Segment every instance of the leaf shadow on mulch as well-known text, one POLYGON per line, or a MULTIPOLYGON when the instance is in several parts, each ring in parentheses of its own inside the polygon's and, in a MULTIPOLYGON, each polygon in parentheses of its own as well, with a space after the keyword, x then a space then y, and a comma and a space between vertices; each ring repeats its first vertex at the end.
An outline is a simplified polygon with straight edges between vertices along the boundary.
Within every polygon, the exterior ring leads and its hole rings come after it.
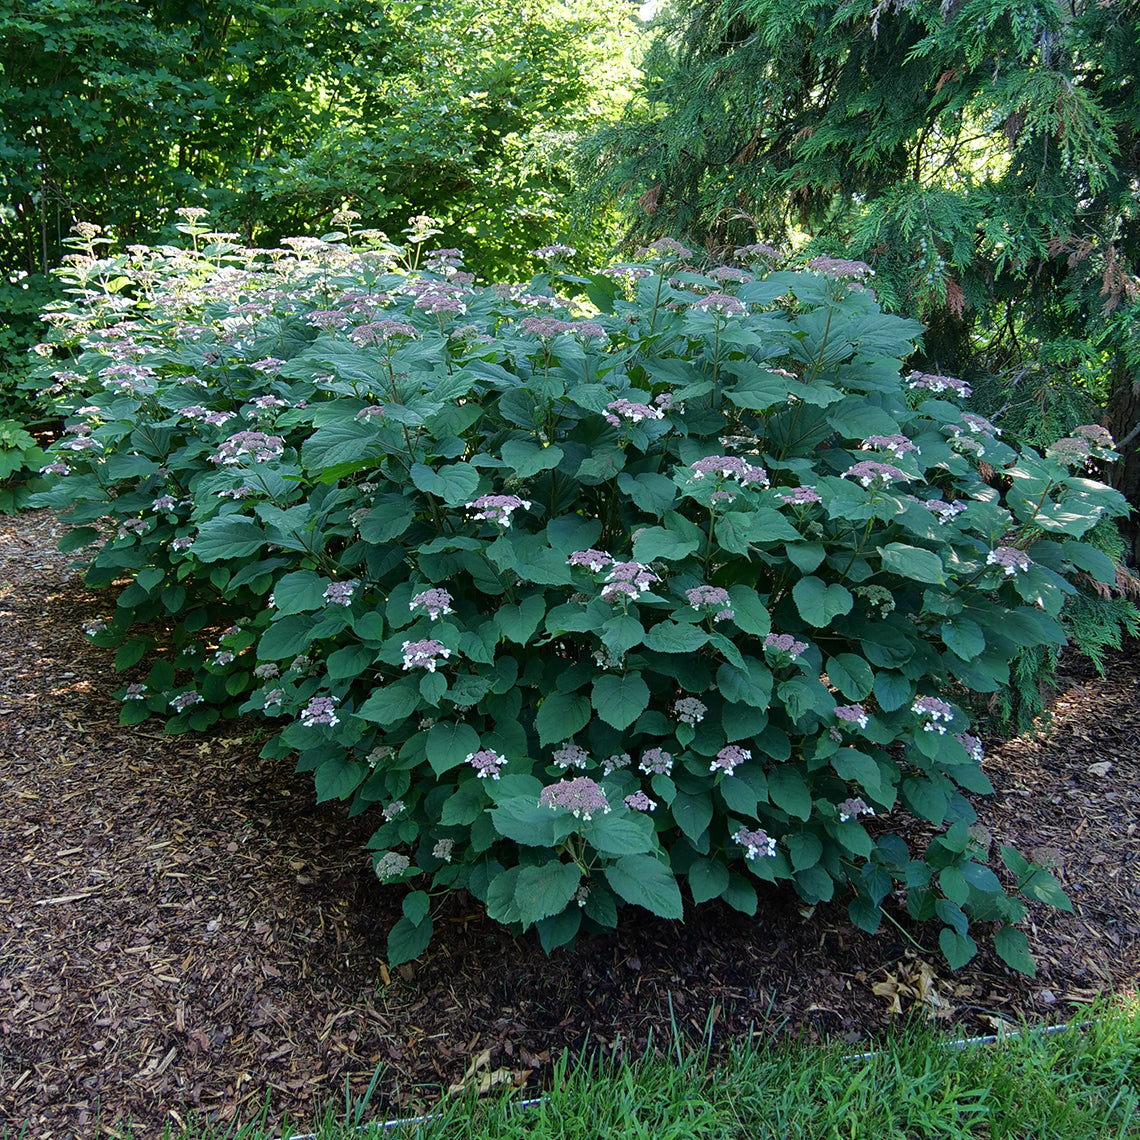
POLYGON ((804 916, 789 896, 771 895, 755 922, 717 906, 701 908, 683 925, 634 916, 615 936, 581 938, 575 950, 546 957, 531 938, 517 941, 473 907, 450 902, 432 947, 420 960, 389 973, 384 962, 385 934, 399 914, 399 891, 380 888, 361 849, 375 823, 347 817, 342 804, 315 805, 311 779, 259 758, 255 724, 229 723, 207 736, 164 737, 156 727, 120 728, 110 655, 91 650, 79 630, 83 619, 104 615, 111 601, 88 592, 55 549, 60 525, 42 512, 0 524, 0 919, 0 1126, 32 1138, 86 1135, 133 1120, 138 1134, 152 1135, 195 1112, 224 1120, 249 1118, 268 1101, 271 1125, 284 1114, 306 1122, 350 1087, 358 1095, 382 1065, 374 1112, 395 1115, 430 1103, 476 1059, 538 1082, 563 1050, 588 1048, 609 1059, 637 1055, 678 1031, 720 1047, 752 1038, 759 1044, 787 1035, 866 1041, 894 1022, 887 990, 897 989, 903 1007, 938 1011, 954 1036, 993 1032, 998 1021, 1063 1021, 1103 992, 1134 990, 1140 964, 1136 829, 1140 821, 1140 663, 1135 652, 1118 655, 1105 682, 1074 661, 1061 673, 1049 737, 991 743, 985 767, 998 791, 977 808, 993 838, 1053 866, 1075 903, 1072 916, 1034 907, 1027 931, 1040 968, 1036 980, 1012 974, 987 947, 969 967, 951 975, 935 951, 935 930, 886 923, 874 937, 853 928, 841 904, 804 916))

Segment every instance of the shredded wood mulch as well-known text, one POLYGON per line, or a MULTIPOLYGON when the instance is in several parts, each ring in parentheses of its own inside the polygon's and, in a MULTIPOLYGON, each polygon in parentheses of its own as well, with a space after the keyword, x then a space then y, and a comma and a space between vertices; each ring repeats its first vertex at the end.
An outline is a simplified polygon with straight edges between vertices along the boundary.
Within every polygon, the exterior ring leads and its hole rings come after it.
POLYGON ((1000 1022, 1065 1020, 1100 994, 1133 990, 1140 967, 1140 880, 1136 836, 1140 815, 1140 654, 1120 655, 1105 682, 1074 661, 1061 675, 1048 734, 991 744, 985 767, 998 792, 977 806, 994 843, 1010 843, 1054 869, 1074 900, 1074 915, 1033 907, 1027 931, 1040 968, 1034 980, 1013 973, 987 948, 960 973, 950 974, 936 951, 936 929, 916 929, 901 911, 873 937, 852 927, 841 904, 804 913, 786 893, 767 897, 755 922, 716 906, 703 908, 682 926, 634 913, 613 937, 581 937, 575 950, 546 957, 531 938, 518 940, 458 898, 449 903, 434 944, 419 961, 389 972, 384 960, 385 933, 399 915, 399 891, 380 888, 361 849, 374 825, 336 804, 316 805, 311 779, 259 758, 258 724, 232 721, 206 736, 165 737, 158 727, 120 728, 111 655, 90 648, 79 624, 107 612, 111 599, 91 594, 55 547, 62 526, 41 512, 0 522, 0 1129, 34 1139, 117 1134, 132 1120, 138 1137, 198 1115, 224 1121, 249 1118, 267 1104, 271 1126, 287 1114, 303 1122, 383 1070, 372 1108, 377 1117, 420 1109, 479 1064, 473 1080, 540 1081, 563 1050, 592 1049, 607 1057, 634 1056, 680 1032, 718 1047, 752 1038, 761 1045, 782 1035, 868 1040, 899 1018, 891 1009, 937 1016, 957 1035, 993 1032, 1000 1022))

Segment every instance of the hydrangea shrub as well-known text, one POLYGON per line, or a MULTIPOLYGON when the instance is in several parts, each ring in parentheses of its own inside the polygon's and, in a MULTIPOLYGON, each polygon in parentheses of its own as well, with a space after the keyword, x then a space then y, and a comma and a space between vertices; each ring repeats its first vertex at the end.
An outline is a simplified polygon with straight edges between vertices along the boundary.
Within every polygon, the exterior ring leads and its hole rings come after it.
POLYGON ((410 887, 388 947, 392 962, 415 957, 430 944, 434 899, 466 888, 498 922, 536 931, 547 949, 614 924, 630 905, 670 919, 715 898, 751 916, 765 886, 784 884, 809 905, 846 894, 854 923, 875 931, 886 897, 901 891, 915 920, 935 919, 951 966, 970 960, 981 923, 1012 967, 1030 970, 1022 896, 1069 907, 1052 876, 1003 847, 1004 881, 989 867, 967 794, 991 792, 966 709, 971 695, 1000 691, 1018 648, 1064 641, 1058 618, 1078 571, 1112 582, 1114 565, 1081 539, 1102 515, 1124 512, 1122 497, 1087 474, 1088 460, 1113 458, 1104 429, 1085 425, 1044 454, 1007 447, 994 425, 966 410, 969 388, 955 377, 902 373, 921 326, 881 312, 857 262, 775 270, 762 246, 744 250, 737 264, 697 271, 677 243, 660 242, 639 261, 583 279, 560 276, 558 247, 537 251, 546 263, 529 285, 478 287, 461 271, 459 251, 438 251, 413 272, 392 247, 297 239, 289 250, 249 251, 195 230, 195 247, 80 256, 69 271, 75 302, 51 315, 55 339, 75 354, 51 379, 70 426, 47 466, 54 483, 39 501, 68 514, 72 549, 102 538, 90 556, 89 583, 120 588, 113 618, 89 634, 126 668, 153 654, 148 678, 122 691, 125 723, 164 714, 171 730, 206 727, 220 715, 259 713, 281 727, 266 751, 313 773, 318 796, 376 813, 373 864, 381 881, 410 887), (935 838, 913 852, 904 837, 909 815, 930 824, 935 838), (160 618, 173 626, 171 646, 156 646, 140 628, 160 618), (981 478, 980 462, 1001 473, 1004 491, 981 478))

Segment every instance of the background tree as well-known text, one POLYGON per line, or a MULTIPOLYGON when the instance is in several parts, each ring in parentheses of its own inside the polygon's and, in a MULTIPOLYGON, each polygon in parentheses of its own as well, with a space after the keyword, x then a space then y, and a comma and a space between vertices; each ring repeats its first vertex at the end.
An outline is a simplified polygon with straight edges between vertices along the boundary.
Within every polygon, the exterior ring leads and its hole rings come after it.
POLYGON ((677 234, 715 248, 755 240, 810 239, 809 250, 865 259, 877 270, 876 289, 885 304, 927 323, 923 365, 980 379, 978 398, 1021 435, 1042 443, 1107 405, 1117 437, 1129 441, 1114 477, 1133 501, 1140 504, 1140 464, 1134 431, 1140 417, 1137 325, 1140 159, 1138 0, 857 0, 837 6, 818 0, 678 0, 659 21, 643 84, 620 124, 597 135, 588 149, 594 202, 624 201, 634 235, 677 234))

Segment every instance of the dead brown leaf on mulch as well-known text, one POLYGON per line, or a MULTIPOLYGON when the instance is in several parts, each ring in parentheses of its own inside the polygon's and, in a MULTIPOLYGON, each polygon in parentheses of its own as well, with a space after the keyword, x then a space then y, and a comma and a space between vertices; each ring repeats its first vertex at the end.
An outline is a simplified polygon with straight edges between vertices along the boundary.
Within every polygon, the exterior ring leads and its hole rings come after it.
MULTIPOLYGON (((383 958, 386 932, 399 915, 399 891, 380 888, 361 849, 374 825, 334 804, 315 806, 311 779, 259 757, 254 722, 231 723, 205 737, 164 737, 158 727, 120 728, 110 656, 88 647, 79 623, 105 613, 110 601, 87 592, 54 546, 61 527, 43 512, 0 524, 0 1008, 0 1126, 42 1140, 83 1135, 130 1120, 147 1136, 193 1113, 244 1120, 268 1101, 271 1124, 287 1112, 304 1121, 350 1088, 359 1095, 378 1064, 383 1067, 375 1110, 394 1113, 435 1100, 449 1086, 500 1072, 542 1074, 563 1049, 588 1046, 607 1056, 635 1055, 678 1030, 719 1043, 786 1034, 867 1039, 912 1005, 946 1020, 955 1033, 992 1032, 995 1020, 1063 1019, 1101 993, 1133 989, 1140 964, 1140 907, 1136 833, 1140 817, 1140 664, 1134 654, 1117 658, 1107 682, 1079 670, 1063 676, 1048 739, 1023 737, 992 747, 985 764, 998 793, 977 806, 990 835, 1053 867, 1074 900, 1073 916, 1034 908, 1027 930, 1040 970, 1036 980, 1014 975, 988 950, 956 975, 889 923, 870 937, 848 923, 844 906, 822 907, 806 918, 786 895, 771 895, 755 922, 714 906, 700 909, 682 926, 641 916, 611 937, 582 937, 574 950, 547 958, 530 938, 516 941, 473 906, 452 900, 431 949, 418 961, 389 973, 383 958)), ((935 931, 905 929, 931 948, 935 931)))

